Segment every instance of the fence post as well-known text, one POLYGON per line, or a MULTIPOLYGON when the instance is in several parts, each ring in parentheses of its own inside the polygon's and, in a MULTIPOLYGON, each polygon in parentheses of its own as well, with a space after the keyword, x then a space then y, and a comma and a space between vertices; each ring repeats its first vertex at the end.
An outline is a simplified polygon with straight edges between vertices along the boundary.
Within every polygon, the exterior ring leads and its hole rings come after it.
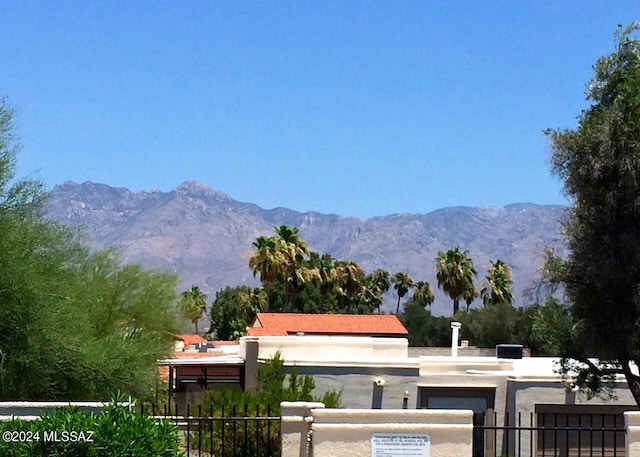
POLYGON ((640 411, 628 411, 624 412, 624 416, 626 432, 626 457, 633 457, 640 456, 640 411))
POLYGON ((281 457, 310 457, 308 437, 311 430, 310 415, 312 409, 324 408, 325 404, 318 402, 281 402, 281 432, 282 450, 281 457))

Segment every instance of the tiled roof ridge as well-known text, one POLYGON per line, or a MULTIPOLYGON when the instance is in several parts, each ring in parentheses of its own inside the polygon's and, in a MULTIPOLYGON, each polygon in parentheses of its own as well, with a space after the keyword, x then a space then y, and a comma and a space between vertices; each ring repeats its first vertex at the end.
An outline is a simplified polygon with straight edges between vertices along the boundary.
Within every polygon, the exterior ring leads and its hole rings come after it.
POLYGON ((355 334, 404 335, 408 334, 406 329, 395 315, 368 315, 346 314, 270 313, 258 313, 252 326, 247 329, 250 336, 264 336, 271 335, 275 336, 284 335, 300 332, 305 332, 319 334, 338 334, 342 335, 355 334))

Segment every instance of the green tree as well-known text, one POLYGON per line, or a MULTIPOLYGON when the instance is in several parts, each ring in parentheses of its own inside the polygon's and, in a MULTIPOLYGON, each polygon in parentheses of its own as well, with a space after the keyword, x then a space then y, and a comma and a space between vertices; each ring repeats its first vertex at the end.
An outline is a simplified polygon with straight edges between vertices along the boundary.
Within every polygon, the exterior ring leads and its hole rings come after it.
POLYGON ((207 301, 206 303, 207 296, 200 290, 198 286, 192 286, 189 290, 183 291, 180 296, 180 300, 179 307, 185 317, 195 325, 195 333, 198 334, 198 322, 201 318, 207 307, 207 301))
POLYGON ((453 310, 454 316, 459 310, 459 303, 461 299, 467 299, 475 295, 475 289, 473 285, 473 279, 477 274, 472 261, 468 254, 468 251, 463 251, 458 247, 444 252, 439 252, 436 261, 436 277, 439 288, 449 295, 453 302, 453 310))
POLYGON ((249 265, 255 277, 259 273, 263 286, 271 299, 271 290, 275 283, 280 284, 281 288, 276 288, 276 292, 284 291, 285 297, 273 297, 275 301, 284 301, 281 306, 282 310, 302 312, 306 304, 299 297, 304 291, 305 287, 311 283, 315 283, 321 279, 321 272, 310 260, 311 253, 308 244, 300 238, 298 228, 285 225, 274 227, 276 235, 271 237, 259 236, 253 246, 257 249, 250 258, 249 265))
POLYGON ((217 292, 210 311, 211 320, 211 324, 210 334, 215 334, 215 338, 222 340, 236 340, 245 335, 247 326, 251 325, 257 313, 265 310, 267 306, 267 295, 265 291, 259 288, 254 288, 246 286, 241 286, 233 288, 229 287, 217 292))
POLYGON ((402 272, 398 272, 391 277, 391 282, 395 285, 393 286, 396 291, 398 299, 397 302, 396 315, 398 315, 400 306, 400 302, 401 298, 405 296, 412 287, 413 289, 413 280, 406 273, 402 272))
MULTIPOLYGON (((425 307, 432 304, 435 298, 433 290, 428 282, 424 281, 418 281, 414 287, 414 292, 412 297, 411 302, 419 306, 425 307)), ((405 306, 409 305, 407 303, 405 306)))
POLYGON ((503 303, 512 304, 513 300, 511 289, 512 285, 511 272, 507 264, 499 259, 494 262, 491 262, 491 266, 486 277, 487 283, 480 293, 482 297, 484 305, 487 306, 499 303, 503 303))
POLYGON ((351 261, 338 261, 335 263, 336 275, 337 292, 339 299, 340 310, 344 312, 354 313, 357 309, 358 302, 365 278, 364 270, 356 263, 351 261))
POLYGON ((381 269, 376 269, 369 275, 367 275, 364 281, 364 285, 362 291, 362 299, 367 309, 374 310, 376 307, 379 315, 384 293, 387 292, 390 287, 390 277, 388 271, 381 269))
POLYGON ((465 312, 469 312, 470 307, 474 300, 480 296, 481 291, 475 287, 472 282, 465 290, 461 298, 465 301, 466 307, 465 312))
POLYGON ((251 256, 249 260, 249 267, 252 269, 254 277, 259 274, 261 283, 266 290, 275 282, 285 269, 288 261, 285 255, 280 248, 280 244, 276 237, 259 236, 253 244, 255 251, 251 256))
POLYGON ((623 373, 636 402, 640 405, 640 376, 634 372, 634 366, 640 366, 640 240, 640 142, 640 40, 630 36, 640 28, 638 22, 624 29, 618 28, 616 46, 613 52, 598 59, 594 67, 594 74, 585 91, 590 105, 580 113, 577 129, 547 130, 553 146, 552 164, 554 173, 564 181, 564 190, 573 203, 564 225, 570 252, 562 280, 575 324, 572 344, 563 351, 565 358, 564 373, 576 375, 579 382, 593 392, 598 391, 614 374, 623 373), (600 359, 596 364, 591 357, 600 359))
POLYGON ((276 235, 279 241, 281 241, 283 247, 283 251, 289 254, 290 260, 289 264, 294 265, 303 260, 309 253, 309 247, 307 242, 299 237, 299 228, 286 225, 281 225, 275 228, 276 235))
POLYGON ((408 338, 410 346, 415 347, 440 347, 449 346, 451 342, 451 332, 450 325, 453 318, 442 316, 435 316, 421 304, 414 302, 415 295, 405 303, 403 311, 399 317, 405 327, 408 331, 408 338))
POLYGON ((548 297, 543 306, 536 306, 533 313, 530 326, 531 330, 531 345, 537 348, 538 355, 555 356, 563 353, 567 348, 572 346, 573 342, 574 321, 571 315, 571 311, 569 307, 564 305, 555 297, 548 297))
POLYGON ((143 269, 135 265, 122 266, 117 256, 110 252, 90 254, 78 232, 55 223, 44 217, 46 194, 40 181, 15 179, 16 156, 19 146, 12 129, 13 112, 3 99, 0 103, 0 272, 0 400, 48 400, 107 399, 113 391, 119 390, 141 397, 149 395, 156 382, 157 371, 156 360, 168 356, 172 343, 171 332, 177 332, 176 277, 159 271, 143 269))
POLYGON ((480 347, 494 347, 498 344, 507 343, 528 344, 525 340, 526 331, 523 324, 524 313, 522 309, 519 309, 505 303, 497 303, 491 306, 473 309, 466 313, 460 313, 455 318, 462 323, 462 335, 464 339, 468 339, 472 345, 480 347))

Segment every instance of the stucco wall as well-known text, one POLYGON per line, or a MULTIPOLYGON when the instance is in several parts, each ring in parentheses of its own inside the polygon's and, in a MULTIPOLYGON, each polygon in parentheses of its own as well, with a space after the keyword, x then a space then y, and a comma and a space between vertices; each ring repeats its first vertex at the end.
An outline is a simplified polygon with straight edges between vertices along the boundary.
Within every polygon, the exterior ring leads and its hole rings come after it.
POLYGON ((380 368, 358 374, 341 372, 340 370, 325 370, 318 367, 314 369, 304 369, 297 367, 300 374, 308 373, 312 375, 316 385, 315 394, 320 395, 331 389, 341 392, 341 406, 347 408, 371 408, 374 385, 374 381, 382 379, 384 383, 382 402, 382 409, 401 409, 405 392, 409 391, 408 407, 415 409, 417 398, 417 381, 418 377, 417 370, 407 370, 405 374, 390 374, 396 370, 380 368))
POLYGON ((420 410, 384 410, 330 409, 314 408, 311 403, 282 403, 283 420, 282 425, 283 448, 282 457, 306 457, 310 455, 321 457, 347 456, 352 457, 371 457, 371 440, 374 433, 427 433, 430 439, 430 457, 470 457, 472 453, 472 411, 420 410))
POLYGON ((626 431, 626 457, 636 457, 640 456, 640 412, 624 412, 626 431))
POLYGON ((313 457, 333 457, 338 456, 371 457, 371 438, 374 433, 426 433, 430 435, 430 457, 470 457, 472 449, 472 411, 416 410, 345 410, 326 409, 322 410, 312 410, 313 419, 312 428, 313 457))
POLYGON ((258 359, 268 359, 279 351, 285 360, 327 360, 342 361, 346 360, 353 361, 376 358, 406 358, 408 354, 408 339, 402 338, 355 337, 332 336, 267 336, 259 338, 259 344, 258 359))

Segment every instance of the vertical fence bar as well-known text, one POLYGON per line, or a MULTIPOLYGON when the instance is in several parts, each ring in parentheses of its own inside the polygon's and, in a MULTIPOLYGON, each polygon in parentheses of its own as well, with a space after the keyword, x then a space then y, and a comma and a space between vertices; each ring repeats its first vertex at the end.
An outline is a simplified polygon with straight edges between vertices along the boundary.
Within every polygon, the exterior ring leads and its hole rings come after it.
POLYGON ((224 407, 224 402, 221 407, 221 450, 220 448, 221 455, 225 455, 225 448, 226 444, 225 437, 225 427, 226 419, 224 407))
POLYGON ((510 421, 509 420, 509 414, 507 411, 506 416, 506 427, 503 434, 503 437, 506 436, 506 447, 503 442, 503 448, 505 451, 507 456, 508 454, 509 456, 510 448, 510 430, 508 429, 510 421))
MULTIPOLYGON (((269 454, 271 454, 273 448, 272 445, 270 429, 271 422, 270 419, 267 419, 267 430, 268 450, 269 454)), ((267 417, 270 418, 271 414, 270 405, 267 405, 267 417)))
POLYGON ((214 423, 213 404, 210 405, 209 420, 209 425, 210 425, 209 429, 210 433, 209 446, 209 451, 210 455, 213 455, 213 445, 214 423))
POLYGON ((542 438, 541 442, 542 452, 542 457, 547 457, 545 456, 546 452, 546 413, 542 413, 542 438))
POLYGON ((570 415, 568 412, 565 416, 565 441, 566 439, 565 446, 565 453, 567 457, 569 457, 569 452, 570 448, 569 443, 570 438, 569 429, 569 419, 570 415))
POLYGON ((237 453, 237 447, 236 443, 237 435, 237 419, 236 421, 237 413, 237 408, 235 404, 234 403, 232 410, 232 427, 233 449, 233 454, 236 455, 237 453))
POLYGON ((190 406, 191 405, 187 404, 186 412, 187 432, 187 449, 190 454, 191 449, 190 442, 190 427, 191 423, 190 418, 190 406))
POLYGON ((590 449, 590 457, 593 457, 593 414, 590 414, 590 441, 589 445, 590 449))
POLYGON ((581 457, 581 452, 582 444, 581 440, 582 430, 582 423, 581 425, 582 419, 582 414, 578 414, 578 457, 581 457))
POLYGON ((517 439, 518 443, 517 447, 518 451, 518 457, 520 456, 521 452, 521 434, 522 428, 521 430, 522 425, 521 420, 521 412, 518 412, 518 437, 517 439))
POLYGON ((201 456, 202 448, 202 406, 200 403, 198 406, 198 457, 203 457, 201 456))
POLYGON ((531 428, 530 433, 529 453, 530 457, 534 457, 533 449, 533 445, 534 439, 537 439, 537 431, 534 431, 534 417, 533 412, 530 412, 530 419, 529 424, 531 428), (536 433, 534 437, 534 432, 536 433))
MULTIPOLYGON (((260 425, 261 425, 258 419, 256 419, 255 436, 255 441, 254 439, 255 445, 255 457, 258 457, 258 451, 260 447, 259 440, 259 435, 260 425)), ((259 410, 259 405, 256 405, 256 410, 255 417, 258 418, 260 417, 259 410)))
POLYGON ((497 412, 494 412, 494 427, 493 432, 494 436, 493 443, 494 444, 493 455, 490 457, 495 457, 497 454, 497 412))
POLYGON ((615 430, 613 433, 613 457, 618 457, 618 426, 617 422, 618 416, 619 415, 615 414, 613 416, 613 429, 615 430))
POLYGON ((558 433, 557 426, 557 418, 558 414, 554 412, 553 417, 554 437, 553 456, 557 457, 558 449, 558 442, 557 431, 558 433))
POLYGON ((245 402, 244 407, 244 416, 243 420, 244 424, 244 435, 243 452, 243 456, 246 457, 247 455, 247 449, 249 444, 248 437, 248 424, 249 420, 248 415, 248 406, 245 402))
POLYGON ((605 457, 605 419, 605 414, 602 414, 601 421, 601 431, 602 429, 601 436, 601 444, 602 456, 605 457))

